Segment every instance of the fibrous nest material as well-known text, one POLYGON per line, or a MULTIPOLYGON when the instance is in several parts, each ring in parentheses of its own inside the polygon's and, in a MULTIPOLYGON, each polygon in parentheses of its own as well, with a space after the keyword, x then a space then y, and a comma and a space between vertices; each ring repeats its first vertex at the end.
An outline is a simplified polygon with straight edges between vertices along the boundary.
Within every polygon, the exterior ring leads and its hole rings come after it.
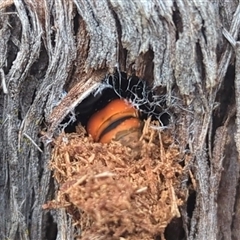
POLYGON ((155 235, 164 238, 163 233, 168 223, 175 217, 180 217, 178 207, 183 204, 185 198, 184 193, 180 187, 180 181, 183 169, 179 163, 183 158, 177 146, 171 137, 170 132, 166 130, 160 131, 158 126, 150 127, 155 124, 148 121, 144 128, 142 137, 139 142, 139 145, 132 149, 117 142, 112 142, 108 144, 94 143, 91 138, 86 136, 84 129, 81 126, 76 133, 67 134, 63 133, 55 140, 51 163, 51 168, 54 173, 54 177, 59 185, 59 189, 56 199, 46 204, 44 208, 65 208, 72 216, 75 222, 75 226, 81 228, 81 236, 76 236, 77 239, 154 239, 155 235))

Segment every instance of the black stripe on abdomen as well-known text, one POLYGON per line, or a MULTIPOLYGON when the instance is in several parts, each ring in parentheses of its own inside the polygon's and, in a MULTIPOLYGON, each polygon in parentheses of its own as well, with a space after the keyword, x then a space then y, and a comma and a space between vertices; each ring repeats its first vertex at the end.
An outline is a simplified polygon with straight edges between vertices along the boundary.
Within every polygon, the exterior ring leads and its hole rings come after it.
POLYGON ((135 118, 132 116, 127 116, 122 118, 121 118, 113 122, 102 131, 98 139, 98 141, 106 134, 115 128, 120 124, 126 120, 131 118, 135 118))

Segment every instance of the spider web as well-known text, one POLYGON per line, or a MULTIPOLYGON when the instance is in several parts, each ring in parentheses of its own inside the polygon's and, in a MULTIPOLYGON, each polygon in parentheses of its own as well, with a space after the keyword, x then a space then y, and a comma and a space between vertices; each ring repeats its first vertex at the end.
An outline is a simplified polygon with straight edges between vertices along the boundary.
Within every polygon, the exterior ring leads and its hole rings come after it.
MULTIPOLYGON (((134 77, 124 78, 120 72, 115 73, 115 74, 107 76, 103 81, 101 85, 98 90, 93 95, 103 94, 104 89, 109 88, 113 90, 117 97, 126 99, 128 101, 144 116, 147 118, 152 117, 162 123, 161 119, 162 115, 167 113, 169 115, 168 109, 166 106, 166 95, 162 95, 155 93, 155 92, 152 86, 148 84, 145 80, 134 77)), ((165 124, 161 124, 162 126, 165 124)))

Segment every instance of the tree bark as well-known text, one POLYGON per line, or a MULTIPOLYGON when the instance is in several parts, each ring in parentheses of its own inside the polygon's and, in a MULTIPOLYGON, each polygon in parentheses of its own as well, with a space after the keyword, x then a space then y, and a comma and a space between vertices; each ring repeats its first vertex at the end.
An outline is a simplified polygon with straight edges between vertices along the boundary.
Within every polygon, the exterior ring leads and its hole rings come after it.
POLYGON ((82 99, 77 98, 79 86, 85 91, 101 81, 105 75, 113 73, 116 69, 149 81, 154 88, 160 87, 165 90, 167 104, 175 116, 176 139, 181 147, 182 151, 189 151, 192 157, 186 165, 194 189, 189 190, 189 199, 181 209, 182 223, 176 228, 184 228, 184 235, 168 232, 165 239, 238 239, 240 234, 240 216, 239 161, 240 145, 239 141, 240 127, 239 77, 240 53, 238 39, 240 23, 240 4, 234 0, 226 2, 219 0, 210 2, 199 0, 138 1, 106 0, 97 1, 77 0, 42 0, 10 0, 0 2, 0 75, 1 79, 0 106, 1 131, 0 138, 0 196, 1 200, 0 209, 3 215, 0 221, 0 239, 73 239, 73 229, 70 218, 63 210, 51 211, 43 210, 41 205, 54 198, 55 187, 49 166, 52 147, 40 138, 42 131, 48 131, 49 141, 63 119, 82 99))

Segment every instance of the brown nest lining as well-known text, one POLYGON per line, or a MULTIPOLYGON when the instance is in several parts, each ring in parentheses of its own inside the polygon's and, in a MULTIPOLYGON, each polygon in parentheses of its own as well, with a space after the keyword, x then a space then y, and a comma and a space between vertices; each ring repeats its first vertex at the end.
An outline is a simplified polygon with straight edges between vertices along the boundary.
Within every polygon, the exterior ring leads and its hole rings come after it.
POLYGON ((163 235, 164 230, 169 222, 175 217, 180 217, 178 208, 183 202, 183 194, 180 189, 180 177, 183 171, 179 163, 181 159, 178 147, 174 144, 168 131, 162 131, 161 135, 159 130, 151 128, 148 123, 145 127, 143 136, 139 143, 139 146, 132 149, 115 142, 108 144, 94 143, 91 138, 87 137, 82 127, 78 129, 78 133, 62 134, 55 140, 51 163, 51 167, 54 173, 54 177, 60 186, 56 200, 50 202, 43 207, 48 208, 53 208, 64 207, 73 217, 76 226, 81 227, 81 235, 80 239, 92 239, 99 236, 97 239, 137 239, 152 239, 157 235, 163 235))

